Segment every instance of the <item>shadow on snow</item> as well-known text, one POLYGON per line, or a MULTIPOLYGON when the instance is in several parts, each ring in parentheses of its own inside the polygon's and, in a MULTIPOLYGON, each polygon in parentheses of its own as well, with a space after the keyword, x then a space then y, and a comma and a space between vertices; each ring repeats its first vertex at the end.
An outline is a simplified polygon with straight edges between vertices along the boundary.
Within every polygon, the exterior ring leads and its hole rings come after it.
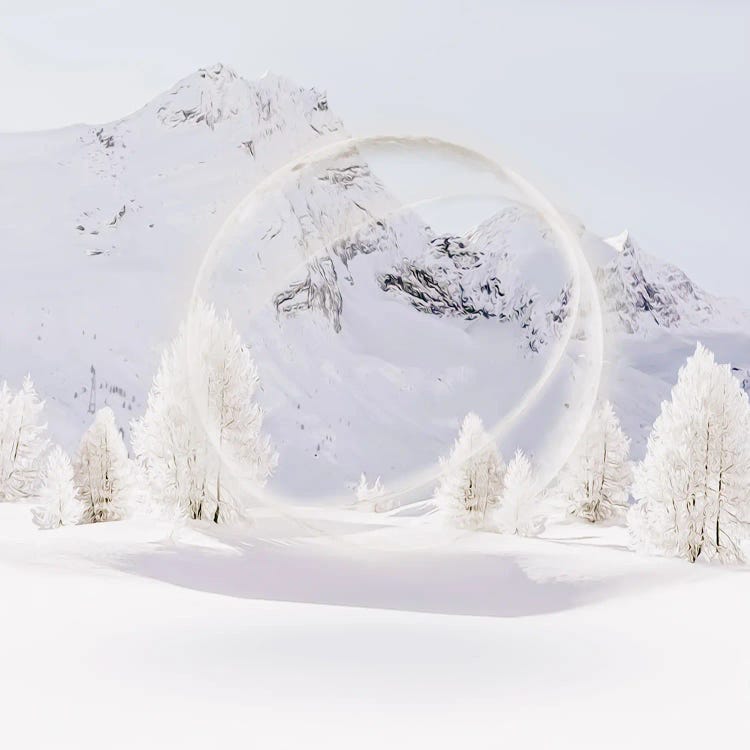
POLYGON ((148 549, 138 553, 123 554, 109 561, 119 570, 200 591, 248 599, 386 609, 440 614, 515 617, 545 614, 573 608, 604 598, 616 579, 534 580, 525 571, 521 561, 527 556, 511 551, 380 550, 345 545, 329 546, 306 542, 257 538, 245 539, 202 529, 204 533, 220 540, 223 546, 210 548, 166 541, 152 543, 148 549))

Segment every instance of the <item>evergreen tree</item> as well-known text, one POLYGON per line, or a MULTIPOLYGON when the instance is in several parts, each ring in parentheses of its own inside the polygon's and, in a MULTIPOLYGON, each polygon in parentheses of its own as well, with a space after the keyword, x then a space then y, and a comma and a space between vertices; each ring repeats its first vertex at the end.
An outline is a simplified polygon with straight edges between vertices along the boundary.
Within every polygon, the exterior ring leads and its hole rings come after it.
POLYGON ((534 481, 531 464, 525 454, 519 448, 509 463, 504 478, 504 485, 498 506, 495 513, 495 521, 499 532, 524 536, 536 536, 544 529, 544 519, 539 502, 539 498, 534 491, 534 481))
POLYGON ((165 351, 148 396, 147 408, 143 417, 133 423, 131 430, 134 452, 144 471, 149 494, 156 505, 181 518, 200 518, 208 496, 207 443, 202 427, 191 415, 185 361, 185 335, 183 327, 177 340, 165 351))
POLYGON ((83 435, 74 463, 74 478, 82 506, 81 523, 90 523, 119 520, 126 517, 133 491, 132 469, 122 437, 117 427, 114 414, 108 406, 97 411, 93 423, 83 435))
POLYGON ((645 458, 636 468, 633 492, 638 501, 629 514, 629 523, 634 545, 643 550, 695 560, 700 557, 736 560, 742 557, 741 543, 747 537, 750 512, 750 408, 747 396, 727 365, 718 365, 710 351, 698 344, 695 352, 681 369, 669 401, 665 401, 651 433, 645 458))
POLYGON ((384 496, 385 491, 382 485, 379 475, 373 484, 369 486, 366 475, 363 472, 355 489, 357 504, 361 506, 366 506, 374 510, 378 510, 377 501, 384 496))
POLYGON ((20 390, 14 396, 5 381, 0 388, 0 501, 13 501, 33 496, 38 483, 40 463, 48 444, 46 437, 46 425, 40 421, 45 402, 40 401, 35 390, 31 377, 27 375, 20 390))
POLYGON ((441 475, 434 499, 440 513, 449 524, 461 527, 477 528, 484 523, 488 512, 496 503, 502 491, 504 466, 493 439, 485 430, 481 420, 475 413, 468 413, 464 419, 450 457, 441 460, 441 475))
POLYGON ((244 515, 247 503, 253 493, 266 482, 277 462, 277 456, 262 431, 263 413, 254 396, 259 382, 256 366, 228 316, 219 319, 212 307, 200 301, 191 311, 174 341, 163 356, 149 396, 146 415, 133 426, 134 449, 146 472, 152 495, 170 512, 182 517, 225 523, 244 515))
POLYGON ((603 521, 620 515, 626 510, 632 478, 632 469, 629 460, 630 441, 623 432, 618 419, 609 401, 605 401, 593 414, 586 431, 569 462, 563 471, 560 482, 560 491, 571 514, 591 522, 603 521))
POLYGON ((34 521, 36 525, 43 529, 57 528, 64 525, 74 525, 78 523, 81 515, 82 507, 74 481, 74 474, 71 462, 67 454, 58 446, 53 449, 48 458, 42 485, 38 493, 40 504, 34 511, 34 521))

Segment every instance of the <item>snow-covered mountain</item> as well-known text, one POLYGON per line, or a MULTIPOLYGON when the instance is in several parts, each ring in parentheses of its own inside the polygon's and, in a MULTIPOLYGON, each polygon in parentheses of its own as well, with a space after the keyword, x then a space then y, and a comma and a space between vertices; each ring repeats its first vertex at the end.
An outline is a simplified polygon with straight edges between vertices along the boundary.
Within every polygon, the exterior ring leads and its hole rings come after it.
POLYGON ((680 269, 644 254, 629 233, 625 232, 606 241, 617 252, 612 261, 598 268, 596 274, 605 308, 618 319, 620 325, 628 334, 644 330, 712 327, 716 326, 733 328, 747 322, 747 315, 731 301, 714 297, 694 284, 680 269))
MULTIPOLYGON (((320 496, 341 491, 363 471, 388 481, 434 461, 448 446, 465 411, 477 410, 489 424, 503 416, 542 368, 547 353, 569 311, 569 279, 540 272, 533 260, 554 252, 555 239, 532 209, 510 204, 466 234, 437 234, 415 212, 404 212, 357 150, 346 149, 292 174, 261 197, 240 226, 231 229, 202 292, 219 306, 228 308, 254 351, 261 375, 269 429, 282 457, 273 487, 297 495, 320 496)), ((240 199, 277 169, 308 152, 347 137, 324 94, 270 74, 250 83, 221 64, 194 73, 129 117, 101 126, 78 125, 52 132, 0 136, 0 236, 4 260, 0 376, 16 382, 30 369, 49 404, 52 433, 67 445, 74 442, 96 407, 113 406, 123 427, 141 411, 160 352, 181 319, 206 250, 240 199)), ((686 353, 698 337, 738 368, 750 368, 748 316, 732 304, 701 291, 680 270, 644 255, 628 233, 605 243, 581 228, 584 245, 595 268, 610 326, 606 390, 612 395, 638 448, 686 353)), ((537 429, 527 424, 508 438, 534 450, 537 429)), ((561 389, 544 408, 563 419, 569 406, 561 389)), ((562 377, 568 385, 574 377, 573 365, 562 377)))
MULTIPOLYGON (((682 271, 643 252, 628 231, 591 248, 590 256, 597 266, 595 273, 608 328, 604 386, 617 406, 626 430, 633 440, 634 453, 638 458, 644 451, 647 436, 662 400, 668 397, 679 368, 699 340, 715 352, 719 361, 732 363, 738 374, 745 372, 750 358, 750 314, 735 300, 719 298, 700 288, 682 271)), ((747 390, 750 382, 739 377, 747 390)))

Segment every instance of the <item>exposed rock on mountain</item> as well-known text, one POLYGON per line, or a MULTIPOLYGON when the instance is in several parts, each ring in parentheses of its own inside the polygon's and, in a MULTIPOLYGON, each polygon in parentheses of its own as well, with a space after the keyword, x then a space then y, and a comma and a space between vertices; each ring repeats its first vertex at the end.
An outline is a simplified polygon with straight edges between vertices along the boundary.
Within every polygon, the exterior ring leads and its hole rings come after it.
POLYGON ((605 309, 617 317, 621 326, 629 333, 635 333, 645 327, 675 328, 681 326, 700 326, 709 323, 726 305, 700 289, 679 269, 671 265, 657 261, 641 251, 629 233, 625 232, 606 241, 617 253, 609 264, 597 269, 596 275, 605 309))
POLYGON ((434 238, 421 256, 411 261, 403 261, 391 271, 380 275, 379 282, 382 290, 401 296, 420 312, 472 320, 480 316, 502 322, 518 322, 528 349, 536 354, 567 316, 568 288, 562 290, 555 302, 541 300, 538 292, 521 278, 513 239, 519 239, 519 229, 528 233, 537 232, 535 243, 553 245, 550 232, 532 210, 512 206, 495 214, 464 237, 443 236, 434 238))
MULTIPOLYGON (((468 233, 436 234, 417 213, 405 213, 357 150, 352 149, 295 172, 275 191, 262 195, 219 260, 206 293, 220 308, 228 307, 257 359, 270 433, 282 456, 274 488, 300 496, 339 491, 361 475, 382 476, 386 484, 445 453, 465 412, 477 411, 490 426, 517 404, 544 364, 548 344, 571 313, 569 275, 549 260, 559 257, 552 235, 534 212, 512 203, 468 233)), ((249 82, 221 64, 191 74, 138 111, 114 123, 0 137, 0 232, 8 284, 0 298, 0 316, 11 323, 0 336, 3 376, 16 384, 30 370, 47 401, 53 437, 73 446, 90 418, 89 405, 113 407, 122 426, 141 411, 162 348, 178 328, 205 252, 238 203, 275 170, 346 135, 324 94, 270 74, 249 82)), ((732 304, 703 292, 679 270, 646 257, 627 234, 606 243, 580 229, 584 244, 598 257, 596 274, 609 317, 619 334, 607 385, 637 448, 696 336, 743 372, 750 366, 747 317, 732 304)), ((509 437, 508 452, 521 445, 532 453, 543 430, 529 422, 509 437)), ((574 411, 566 397, 553 391, 543 405, 545 420, 574 411)), ((576 382, 571 353, 561 388, 576 382)))

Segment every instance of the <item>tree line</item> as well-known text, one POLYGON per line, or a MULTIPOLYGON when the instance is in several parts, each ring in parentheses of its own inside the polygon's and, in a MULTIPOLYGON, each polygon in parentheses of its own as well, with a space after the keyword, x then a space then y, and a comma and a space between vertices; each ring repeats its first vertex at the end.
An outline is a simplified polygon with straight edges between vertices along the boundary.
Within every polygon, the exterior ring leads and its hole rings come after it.
POLYGON ((442 519, 454 526, 530 536, 539 534, 561 503, 566 514, 593 523, 610 522, 627 524, 633 548, 650 553, 682 558, 694 562, 700 557, 730 562, 743 559, 742 545, 750 529, 750 405, 748 397, 728 365, 717 364, 712 353, 699 343, 680 371, 676 382, 651 430, 644 459, 634 464, 630 459, 630 444, 610 403, 604 400, 595 410, 580 443, 552 486, 541 492, 535 492, 531 462, 518 450, 507 465, 478 416, 470 413, 464 420, 451 453, 441 464, 441 477, 433 500, 442 519))
POLYGON ((199 301, 190 311, 177 336, 163 354, 149 394, 145 415, 131 423, 133 456, 131 460, 111 408, 98 409, 72 460, 58 445, 48 452, 49 443, 42 417, 43 406, 28 375, 21 390, 14 394, 5 382, 0 389, 0 500, 38 499, 33 519, 42 528, 120 520, 141 503, 173 516, 227 523, 245 514, 250 499, 248 490, 262 488, 277 463, 277 455, 263 431, 263 413, 254 396, 260 380, 253 360, 228 316, 219 317, 212 306, 199 301))
MULTIPOLYGON (((440 462, 440 474, 433 498, 439 517, 450 526, 526 536, 538 535, 558 512, 593 523, 627 523, 633 549, 695 561, 700 558, 741 561, 750 523, 750 402, 728 365, 717 364, 711 352, 699 344, 679 372, 677 381, 654 423, 642 462, 630 461, 630 443, 610 402, 602 401, 594 411, 584 435, 552 487, 537 491, 532 460, 518 449, 507 464, 476 413, 465 416, 451 453, 440 462)), ((264 414, 255 397, 259 382, 256 366, 227 314, 220 317, 212 306, 200 301, 190 311, 176 337, 163 354, 149 394, 145 414, 131 424, 133 459, 129 455, 111 408, 99 409, 72 459, 57 445, 51 451, 42 419, 43 407, 29 375, 15 394, 4 382, 0 388, 0 501, 35 500, 34 521, 42 528, 120 520, 141 503, 178 518, 230 523, 245 516, 275 468, 279 457, 263 430, 264 414)), ((355 491, 360 502, 375 507, 386 493, 379 479, 371 487, 363 475, 355 491)))

